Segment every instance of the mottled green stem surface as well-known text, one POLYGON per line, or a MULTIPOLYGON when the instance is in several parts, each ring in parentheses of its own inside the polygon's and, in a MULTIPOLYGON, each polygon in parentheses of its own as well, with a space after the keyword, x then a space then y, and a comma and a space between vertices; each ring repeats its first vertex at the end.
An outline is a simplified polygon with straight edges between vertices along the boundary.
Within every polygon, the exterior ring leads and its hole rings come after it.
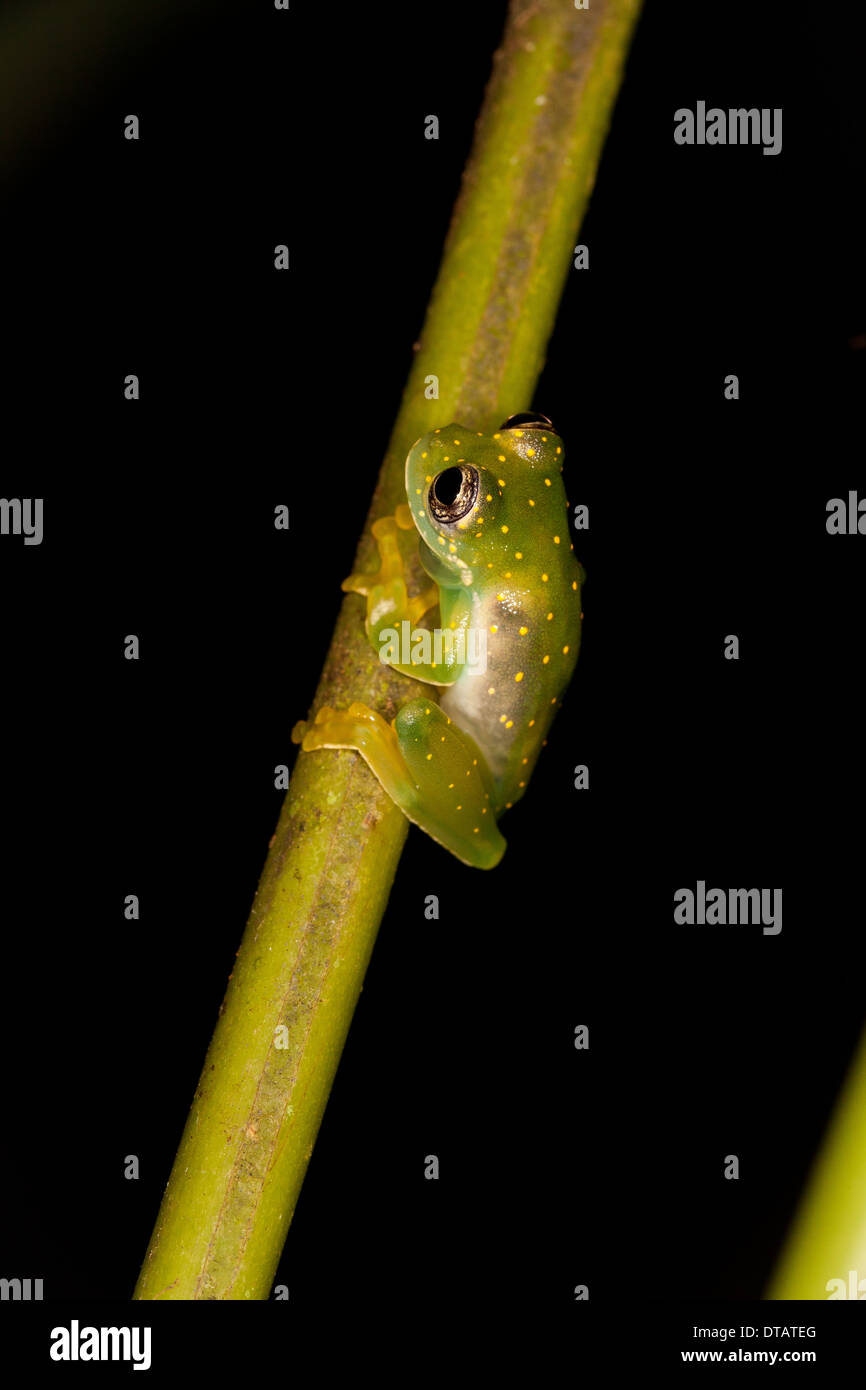
MULTIPOLYGON (((328 751, 300 754, 134 1296, 141 1299, 264 1299, 268 1296, 409 825, 356 753, 328 751)), ((567 0, 512 0, 418 349, 353 567, 350 556, 333 556, 335 586, 347 572, 372 566, 370 523, 402 501, 405 454, 421 433, 453 419, 486 433, 531 402, 615 99, 641 0, 594 0, 589 10, 578 10, 567 0), (428 399, 424 384, 429 375, 438 378, 438 398, 428 399)), ((390 719, 418 686, 382 665, 365 639, 363 599, 351 594, 344 601, 312 709, 362 700, 390 719)))

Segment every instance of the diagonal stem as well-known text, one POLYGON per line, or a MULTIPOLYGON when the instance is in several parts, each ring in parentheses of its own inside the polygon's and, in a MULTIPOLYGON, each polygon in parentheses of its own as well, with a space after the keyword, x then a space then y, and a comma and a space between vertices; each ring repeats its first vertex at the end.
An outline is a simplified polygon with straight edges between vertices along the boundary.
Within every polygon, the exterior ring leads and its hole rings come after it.
MULTIPOLYGON (((408 823, 355 753, 326 751, 299 756, 135 1294, 138 1299, 263 1299, 268 1295, 406 836, 408 823)), ((618 88, 641 0, 594 0, 589 10, 579 10, 562 0, 512 0, 423 331, 353 568, 368 569, 373 557, 370 523, 403 500, 403 462, 418 435, 452 418, 484 432, 530 405, 618 88), (438 397, 427 398, 429 377, 438 378, 438 397)), ((312 709, 362 701, 390 719, 418 685, 383 666, 365 639, 362 599, 349 594, 342 606, 312 709)), ((347 571, 335 556, 334 582, 347 571)))

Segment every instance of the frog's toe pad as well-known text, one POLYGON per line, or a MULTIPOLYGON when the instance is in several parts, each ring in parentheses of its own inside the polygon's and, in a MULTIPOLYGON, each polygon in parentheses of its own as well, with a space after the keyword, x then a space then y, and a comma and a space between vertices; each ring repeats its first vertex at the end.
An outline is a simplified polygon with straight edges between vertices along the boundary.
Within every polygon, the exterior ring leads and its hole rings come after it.
POLYGON ((390 730, 383 718, 361 702, 353 702, 346 710, 338 711, 326 705, 319 709, 312 723, 296 725, 292 735, 295 741, 301 741, 303 751, 308 752, 323 748, 340 748, 357 749, 363 752, 368 743, 384 736, 386 740, 390 730), (294 737, 300 730, 300 740, 294 737))
POLYGON ((376 543, 380 562, 378 571, 368 573, 355 572, 343 581, 341 587, 346 592, 356 592, 366 596, 375 589, 388 587, 396 581, 405 581, 405 570, 399 542, 399 531, 412 530, 414 525, 409 508, 404 504, 399 504, 395 514, 381 517, 373 523, 371 530, 376 543))

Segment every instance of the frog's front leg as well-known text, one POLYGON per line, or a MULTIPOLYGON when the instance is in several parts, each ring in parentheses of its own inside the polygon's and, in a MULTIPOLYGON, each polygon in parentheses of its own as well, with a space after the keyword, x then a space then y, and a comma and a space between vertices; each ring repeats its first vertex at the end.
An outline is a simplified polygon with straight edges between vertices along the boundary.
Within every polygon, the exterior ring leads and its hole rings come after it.
POLYGON ((405 566, 400 544, 402 531, 416 534, 409 507, 401 503, 394 515, 380 518, 371 526, 379 554, 379 569, 372 573, 354 573, 342 582, 343 591, 361 593, 367 599, 365 627, 368 639, 383 661, 397 671, 421 681, 443 686, 452 684, 459 674, 458 659, 462 651, 459 629, 468 623, 468 605, 464 604, 465 611, 454 615, 449 607, 448 637, 439 641, 439 659, 425 660, 422 642, 412 642, 413 627, 421 617, 440 602, 439 586, 434 583, 412 598, 408 595, 405 566), (405 654, 411 657, 407 662, 398 659, 405 654), (410 651, 404 653, 408 635, 410 651))
POLYGON ((393 516, 380 517, 371 527, 376 542, 380 563, 378 571, 371 573, 354 573, 344 580, 341 587, 345 592, 357 592, 367 598, 367 632, 376 646, 375 636, 382 628, 405 619, 414 622, 437 604, 439 595, 435 583, 410 600, 408 596, 405 567, 400 547, 400 531, 416 534, 410 510, 406 504, 400 504, 393 516))
POLYGON ((484 758, 472 739, 458 728, 434 702, 420 696, 401 707, 392 725, 362 703, 353 703, 346 712, 322 708, 312 724, 298 724, 291 737, 307 751, 322 748, 352 748, 360 753, 390 797, 409 819, 461 860, 475 867, 492 868, 498 863, 507 846, 496 825, 493 786, 484 758))

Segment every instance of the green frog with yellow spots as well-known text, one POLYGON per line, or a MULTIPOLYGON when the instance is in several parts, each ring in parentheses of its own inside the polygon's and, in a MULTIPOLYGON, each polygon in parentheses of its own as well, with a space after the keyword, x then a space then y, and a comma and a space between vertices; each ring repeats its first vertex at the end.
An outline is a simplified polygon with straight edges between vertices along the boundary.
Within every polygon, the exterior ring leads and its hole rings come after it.
POLYGON ((366 631, 373 646, 396 671, 442 690, 438 703, 424 694, 404 703, 391 723, 363 704, 353 703, 345 712, 323 707, 311 724, 298 724, 292 736, 305 749, 350 748, 358 751, 404 815, 464 862, 484 869, 496 866, 506 847, 496 819, 522 796, 577 659, 581 636, 583 571, 569 542, 567 506, 562 479, 563 444, 547 417, 525 414, 511 417, 494 435, 483 435, 453 423, 422 436, 409 451, 405 470, 407 502, 372 526, 381 564, 374 574, 352 574, 341 587, 367 597, 366 631), (420 561, 432 584, 410 599, 400 547, 400 532, 418 530, 420 561), (434 643, 413 625, 439 604, 440 623, 434 643), (413 631, 412 647, 394 639, 413 631))

